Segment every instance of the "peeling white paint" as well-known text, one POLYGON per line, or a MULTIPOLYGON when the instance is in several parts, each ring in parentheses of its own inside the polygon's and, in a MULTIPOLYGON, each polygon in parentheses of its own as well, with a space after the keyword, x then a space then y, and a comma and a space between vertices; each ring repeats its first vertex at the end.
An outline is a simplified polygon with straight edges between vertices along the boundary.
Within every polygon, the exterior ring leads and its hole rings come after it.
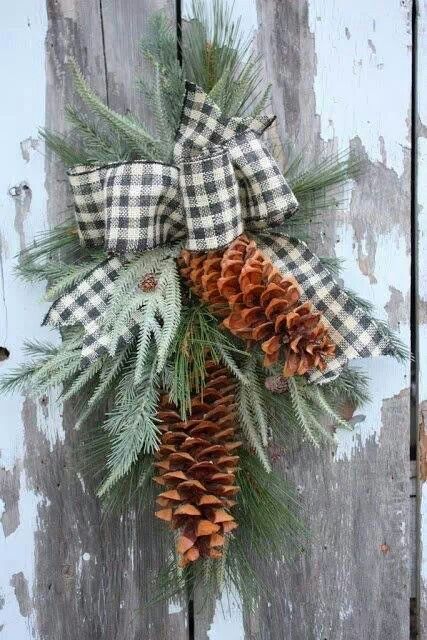
MULTIPOLYGON (((336 255, 345 259, 344 282, 347 287, 358 292, 361 296, 375 305, 376 314, 379 319, 387 319, 385 307, 389 299, 388 281, 406 294, 408 286, 408 275, 410 268, 410 257, 407 253, 405 239, 400 236, 398 230, 394 229, 391 233, 378 238, 375 266, 375 273, 378 284, 370 284, 369 280, 359 269, 356 255, 353 250, 353 229, 348 225, 341 225, 338 230, 340 241, 337 246, 336 255)), ((337 433, 338 448, 336 454, 336 459, 349 458, 355 446, 363 445, 371 435, 378 436, 381 425, 381 412, 383 399, 393 397, 409 386, 409 362, 401 364, 389 357, 381 357, 376 359, 355 361, 353 365, 364 371, 371 380, 370 389, 372 400, 357 411, 366 417, 362 423, 357 424, 352 432, 340 430, 337 433)), ((399 329, 399 335, 407 345, 410 340, 410 325, 402 323, 399 329)))
POLYGON ((169 615, 174 614, 178 614, 182 612, 183 611, 183 607, 182 605, 178 603, 170 602, 168 605, 168 611, 169 615))
MULTIPOLYGON (((309 29, 314 33, 317 61, 317 71, 315 86, 317 113, 321 114, 322 135, 326 141, 336 136, 341 146, 357 135, 361 138, 372 160, 382 160, 379 137, 384 136, 388 165, 401 174, 403 170, 403 158, 402 145, 407 145, 408 131, 406 125, 408 100, 402 99, 396 100, 396 78, 407 76, 407 62, 401 53, 407 46, 408 38, 401 25, 407 20, 408 10, 404 3, 388 2, 386 12, 384 3, 370 0, 359 0, 356 11, 353 3, 339 3, 339 11, 334 1, 309 0, 309 29), (366 34, 365 38, 359 38, 361 33, 366 34)), ((404 83, 405 89, 409 88, 409 83, 404 83)))
MULTIPOLYGON (((43 310, 40 303, 44 287, 25 285, 16 279, 13 269, 15 264, 14 255, 18 252, 22 239, 14 228, 15 208, 13 198, 8 194, 11 187, 24 181, 31 187, 31 208, 22 221, 23 237, 30 238, 45 227, 46 194, 44 187, 44 156, 28 144, 23 158, 20 141, 37 137, 37 129, 45 120, 45 90, 44 43, 47 25, 46 9, 44 0, 23 0, 19 3, 5 4, 2 9, 0 56, 3 61, 13 60, 13 64, 2 64, 2 78, 5 89, 0 106, 0 116, 2 132, 2 149, 0 177, 0 213, 1 289, 0 296, 5 312, 0 313, 0 344, 7 347, 11 354, 9 359, 0 365, 0 375, 10 367, 14 367, 23 359, 22 344, 25 338, 47 338, 49 332, 39 326, 43 310)), ((1 634, 2 640, 26 640, 34 637, 31 619, 21 616, 14 591, 10 584, 11 576, 22 572, 28 582, 30 597, 34 576, 34 562, 33 539, 36 524, 38 497, 27 487, 25 471, 21 471, 21 490, 18 503, 20 522, 18 528, 5 539, 0 539, 0 587, 6 600, 0 615, 0 625, 4 625, 1 634)), ((24 458, 24 431, 22 417, 22 396, 1 397, 3 427, 0 431, 1 465, 11 469, 17 460, 24 458)))
POLYGON ((245 635, 243 625, 243 618, 241 606, 238 598, 234 595, 227 596, 225 593, 220 600, 216 603, 215 614, 211 627, 208 633, 209 640, 239 640, 245 640, 245 635))
MULTIPOLYGON (((344 148, 353 137, 358 136, 371 161, 385 161, 400 175, 404 172, 404 147, 408 144, 407 109, 410 100, 395 100, 396 75, 407 73, 407 61, 401 54, 407 43, 407 35, 400 25, 407 17, 407 8, 391 2, 385 13, 381 3, 362 0, 356 12, 351 4, 341 4, 338 12, 334 2, 311 0, 309 4, 309 22, 311 31, 315 34, 317 69, 315 81, 316 109, 320 115, 321 133, 325 141, 336 137, 338 148, 344 148), (367 34, 365 41, 350 34, 367 34), (340 65, 333 63, 338 58, 340 65)), ((410 258, 406 241, 397 227, 377 238, 374 265, 375 283, 371 283, 368 277, 361 272, 358 262, 357 248, 354 242, 354 230, 350 224, 342 223, 337 229, 336 255, 345 259, 344 281, 346 285, 374 304, 379 318, 387 319, 385 307, 390 297, 390 285, 405 295, 409 294, 410 258)), ((409 386, 409 363, 401 365, 390 358, 380 358, 375 360, 355 362, 371 377, 372 402, 358 411, 367 418, 351 432, 338 431, 338 436, 337 460, 350 457, 354 446, 379 432, 381 424, 381 410, 383 399, 392 397, 409 386)), ((409 345, 410 329, 408 324, 400 324, 399 336, 409 345)), ((369 247, 364 246, 365 238, 360 241, 364 254, 369 255, 369 247)), ((407 82, 404 89, 410 91, 407 82)))

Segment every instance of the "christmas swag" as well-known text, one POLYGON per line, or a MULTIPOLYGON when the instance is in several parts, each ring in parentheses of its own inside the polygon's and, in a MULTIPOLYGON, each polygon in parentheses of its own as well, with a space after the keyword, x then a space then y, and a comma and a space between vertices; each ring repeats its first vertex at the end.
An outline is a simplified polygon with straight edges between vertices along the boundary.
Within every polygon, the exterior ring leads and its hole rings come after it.
POLYGON ((387 354, 402 359, 405 350, 385 325, 372 317, 370 305, 338 284, 339 263, 316 255, 306 246, 307 223, 336 204, 339 190, 360 171, 360 162, 350 153, 323 158, 307 167, 297 154, 281 171, 264 135, 275 119, 263 114, 269 91, 259 94, 260 61, 250 54, 223 4, 216 1, 210 14, 196 1, 181 42, 182 66, 176 62, 175 36, 162 13, 154 17, 141 49, 153 67, 153 83, 141 86, 157 120, 157 135, 152 135, 134 116, 115 114, 91 91, 75 63, 70 64, 77 92, 90 111, 88 116, 70 106, 66 112, 74 130, 66 137, 43 130, 46 143, 67 165, 76 216, 48 232, 22 254, 18 270, 27 281, 49 280, 47 295, 53 302, 44 324, 61 328, 62 344, 27 343, 30 362, 3 377, 3 389, 22 388, 36 395, 61 384, 63 400, 73 399, 81 434, 92 467, 96 463, 101 479, 99 493, 108 508, 129 504, 150 511, 176 534, 165 569, 161 594, 170 596, 185 587, 188 593, 203 582, 205 593, 216 593, 223 583, 236 589, 250 602, 257 557, 272 558, 303 535, 291 489, 270 464, 295 443, 298 435, 316 445, 331 439, 335 427, 352 428, 352 420, 343 418, 367 399, 367 381, 349 360, 387 354), (86 426, 96 410, 104 413, 104 422, 95 429, 86 426))

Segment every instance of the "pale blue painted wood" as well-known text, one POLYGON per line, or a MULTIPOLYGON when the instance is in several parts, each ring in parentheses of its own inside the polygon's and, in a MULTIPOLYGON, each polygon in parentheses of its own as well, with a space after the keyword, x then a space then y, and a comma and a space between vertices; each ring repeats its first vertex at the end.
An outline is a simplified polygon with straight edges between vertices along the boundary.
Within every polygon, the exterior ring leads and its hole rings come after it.
MULTIPOLYGON (((0 375, 23 360, 22 345, 25 339, 48 337, 49 331, 39 326, 46 305, 40 303, 44 286, 27 286, 18 281, 14 275, 15 255, 32 240, 35 234, 46 228, 46 193, 44 185, 44 146, 38 139, 38 127, 44 123, 46 79, 44 63, 44 46, 47 22, 45 0, 23 0, 19 2, 2 4, 0 28, 0 51, 2 86, 2 98, 0 102, 0 137, 1 141, 0 176, 0 344, 10 350, 10 358, 0 364, 0 375)), ((36 508, 40 499, 33 487, 27 485, 24 467, 25 450, 24 439, 23 398, 18 396, 0 398, 0 509, 2 526, 0 530, 0 627, 2 640, 26 640, 34 637, 31 602, 34 573, 34 533, 36 529, 36 508)), ((40 427, 52 433, 60 433, 61 425, 58 415, 46 406, 43 413, 50 416, 46 421, 40 406, 37 417, 40 427)))

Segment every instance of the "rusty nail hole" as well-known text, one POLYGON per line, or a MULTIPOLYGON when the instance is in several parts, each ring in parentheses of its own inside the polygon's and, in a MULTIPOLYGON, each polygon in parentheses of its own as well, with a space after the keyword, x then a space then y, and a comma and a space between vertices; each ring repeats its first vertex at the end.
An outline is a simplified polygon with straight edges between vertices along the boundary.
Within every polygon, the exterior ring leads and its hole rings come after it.
POLYGON ((8 349, 5 347, 0 347, 0 361, 2 361, 6 360, 10 357, 10 353, 8 349))

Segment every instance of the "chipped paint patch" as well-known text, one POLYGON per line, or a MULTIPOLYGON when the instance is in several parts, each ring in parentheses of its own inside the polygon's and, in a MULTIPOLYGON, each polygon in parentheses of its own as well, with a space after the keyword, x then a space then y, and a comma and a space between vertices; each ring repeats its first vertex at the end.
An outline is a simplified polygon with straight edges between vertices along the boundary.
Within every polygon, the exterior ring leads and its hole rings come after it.
POLYGON ((28 617, 31 613, 32 607, 27 580, 26 579, 22 571, 18 572, 20 573, 13 574, 10 581, 10 585, 13 587, 16 599, 18 603, 20 615, 24 617, 28 617))
POLYGON ((214 617, 210 628, 208 632, 208 636, 209 640, 224 640, 225 637, 228 640, 245 640, 245 633, 243 625, 243 616, 240 602, 237 596, 232 594, 227 598, 227 594, 223 594, 221 598, 216 602, 214 617))
POLYGON ((329 122, 334 123, 334 134, 339 141, 346 141, 357 135, 362 139, 371 160, 380 162, 385 149, 389 165, 399 174, 403 173, 404 161, 403 148, 408 139, 407 120, 410 97, 410 83, 406 82, 400 85, 399 101, 396 97, 396 78, 406 78, 408 71, 408 59, 401 53, 407 51, 408 35, 406 29, 394 27, 407 23, 409 9, 398 2, 389 2, 385 14, 382 3, 369 0, 359 0, 356 12, 352 4, 340 3, 339 12, 339 21, 345 28, 337 28, 337 7, 334 3, 321 0, 309 0, 309 29, 314 35, 317 72, 315 76, 314 87, 316 98, 316 113, 321 115, 321 135, 324 140, 330 139, 331 134, 329 122), (366 39, 349 39, 346 34, 346 28, 349 33, 366 34, 366 39), (380 134, 385 139, 383 152, 378 144, 380 134), (391 105, 393 109, 387 109, 387 117, 384 119, 384 105, 391 105), (320 14, 323 20, 316 20, 320 14), (408 93, 404 97, 402 91, 408 93))
POLYGON ((40 140, 31 136, 21 141, 20 145, 22 157, 27 164, 30 160, 31 152, 39 149, 40 144, 40 140))
POLYGON ((175 614, 179 614, 183 612, 183 608, 182 604, 177 603, 173 602, 169 602, 168 607, 168 614, 171 615, 175 614))
POLYGON ((0 498, 3 504, 2 514, 0 520, 5 538, 6 538, 16 531, 20 523, 19 508, 20 482, 20 478, 21 466, 18 460, 13 468, 9 470, 5 468, 0 468, 0 498))

